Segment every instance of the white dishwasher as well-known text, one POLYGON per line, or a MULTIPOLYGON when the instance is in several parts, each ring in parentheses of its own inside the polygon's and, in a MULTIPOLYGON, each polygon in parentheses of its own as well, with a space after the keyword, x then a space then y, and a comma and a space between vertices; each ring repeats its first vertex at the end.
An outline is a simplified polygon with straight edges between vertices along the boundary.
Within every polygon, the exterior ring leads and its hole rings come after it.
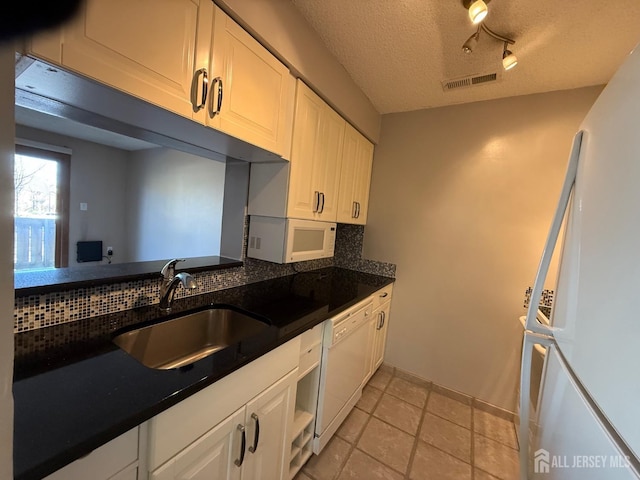
POLYGON ((369 371, 371 359, 369 345, 372 340, 373 331, 367 327, 372 314, 372 299, 368 298, 326 322, 323 334, 323 343, 316 425, 313 452, 319 454, 360 398, 362 384, 369 371))

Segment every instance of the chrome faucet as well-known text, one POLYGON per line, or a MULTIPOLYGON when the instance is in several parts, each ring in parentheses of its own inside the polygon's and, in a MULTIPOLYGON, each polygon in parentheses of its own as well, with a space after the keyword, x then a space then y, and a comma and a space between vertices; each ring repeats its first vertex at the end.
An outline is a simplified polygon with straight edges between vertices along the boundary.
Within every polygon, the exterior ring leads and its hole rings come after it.
POLYGON ((194 279, 190 274, 183 272, 175 274, 175 265, 179 262, 184 261, 184 259, 173 259, 166 264, 161 270, 161 274, 163 278, 160 290, 160 297, 159 308, 166 313, 170 312, 176 288, 181 285, 186 289, 194 289, 198 287, 194 279))

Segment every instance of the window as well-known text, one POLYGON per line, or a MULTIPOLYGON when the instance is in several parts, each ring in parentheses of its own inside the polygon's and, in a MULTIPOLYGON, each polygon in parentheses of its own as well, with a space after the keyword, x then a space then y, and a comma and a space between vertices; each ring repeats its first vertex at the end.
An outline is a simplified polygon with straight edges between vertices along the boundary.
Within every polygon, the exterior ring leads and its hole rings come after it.
POLYGON ((16 145, 15 154, 14 179, 15 190, 14 223, 14 270, 21 270, 51 268, 68 266, 69 193, 69 169, 70 157, 66 154, 28 146, 16 145))

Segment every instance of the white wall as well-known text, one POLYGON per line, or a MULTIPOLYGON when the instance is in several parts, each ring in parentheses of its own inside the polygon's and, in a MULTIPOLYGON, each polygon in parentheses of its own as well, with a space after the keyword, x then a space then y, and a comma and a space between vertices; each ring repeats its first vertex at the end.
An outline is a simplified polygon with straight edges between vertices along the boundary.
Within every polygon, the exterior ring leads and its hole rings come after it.
POLYGON ((0 53, 0 220, 0 271, 0 316, 3 320, 0 324, 0 479, 13 479, 13 407, 12 392, 14 348, 12 323, 14 298, 13 283, 13 170, 14 136, 14 51, 9 48, 1 48, 0 53))
POLYGON ((136 261, 155 260, 173 257, 189 257, 219 255, 220 247, 225 173, 225 164, 189 154, 165 148, 131 152, 129 170, 130 184, 137 187, 128 192, 129 211, 128 215, 131 255, 136 261))
POLYGON ((128 152, 124 150, 24 126, 16 125, 16 137, 40 142, 51 145, 66 147, 72 150, 70 166, 70 208, 69 231, 69 266, 95 266, 96 262, 76 263, 76 245, 78 241, 95 240, 103 240, 103 254, 108 246, 114 247, 115 254, 111 263, 129 262, 127 235, 124 219, 126 214, 126 188, 128 161, 128 152), (80 211, 80 202, 87 203, 87 211, 80 211))
POLYGON ((434 382, 511 410, 515 408, 515 392, 519 369, 521 330, 517 317, 523 313, 524 290, 532 283, 562 182, 573 135, 601 88, 590 88, 519 97, 383 116, 381 139, 375 151, 369 215, 365 235, 364 257, 398 264, 385 361, 434 382))

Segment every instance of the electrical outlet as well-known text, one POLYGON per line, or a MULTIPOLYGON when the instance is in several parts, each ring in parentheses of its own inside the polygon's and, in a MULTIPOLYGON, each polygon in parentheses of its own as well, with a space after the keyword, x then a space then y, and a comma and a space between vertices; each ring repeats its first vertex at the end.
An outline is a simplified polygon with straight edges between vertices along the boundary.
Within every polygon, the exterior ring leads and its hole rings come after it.
POLYGON ((113 247, 109 246, 107 248, 107 256, 113 256, 113 247))

